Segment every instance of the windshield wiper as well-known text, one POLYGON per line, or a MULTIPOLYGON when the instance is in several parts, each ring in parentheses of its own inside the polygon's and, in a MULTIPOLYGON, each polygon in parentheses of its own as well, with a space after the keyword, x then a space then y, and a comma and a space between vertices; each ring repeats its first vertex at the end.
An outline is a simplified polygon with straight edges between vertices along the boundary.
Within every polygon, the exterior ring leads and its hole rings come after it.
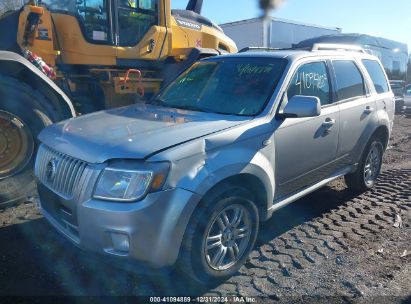
POLYGON ((204 112, 203 109, 195 106, 189 105, 176 105, 170 104, 167 106, 172 107, 177 109, 188 110, 202 112, 204 112))
POLYGON ((162 106, 168 108, 173 108, 177 109, 193 111, 200 112, 217 114, 224 115, 229 115, 243 117, 249 117, 254 115, 245 115, 241 114, 233 113, 222 112, 207 108, 201 108, 196 106, 190 105, 166 104, 164 100, 157 98, 158 99, 151 100, 148 104, 162 106))
POLYGON ((233 113, 222 112, 207 108, 200 108, 195 106, 189 105, 184 105, 180 106, 174 105, 168 105, 171 107, 179 109, 196 111, 200 112, 216 114, 223 115, 229 115, 243 117, 250 117, 253 115, 245 115, 241 114, 233 113))

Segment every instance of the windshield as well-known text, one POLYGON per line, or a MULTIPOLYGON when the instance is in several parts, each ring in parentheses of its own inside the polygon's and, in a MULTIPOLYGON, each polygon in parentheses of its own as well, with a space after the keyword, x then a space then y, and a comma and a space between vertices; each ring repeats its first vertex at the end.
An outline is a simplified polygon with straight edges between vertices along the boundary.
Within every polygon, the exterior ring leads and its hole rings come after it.
POLYGON ((223 114, 247 116, 254 116, 260 113, 264 109, 284 70, 287 63, 285 59, 263 58, 226 58, 222 60, 209 60, 196 63, 173 82, 151 101, 151 103, 173 108, 186 109, 203 112, 209 112, 223 114))

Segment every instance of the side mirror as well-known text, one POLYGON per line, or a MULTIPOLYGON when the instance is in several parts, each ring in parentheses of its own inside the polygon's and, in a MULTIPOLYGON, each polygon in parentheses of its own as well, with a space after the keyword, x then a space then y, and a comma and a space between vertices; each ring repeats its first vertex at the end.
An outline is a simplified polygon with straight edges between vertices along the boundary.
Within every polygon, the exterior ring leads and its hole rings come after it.
POLYGON ((308 96, 296 95, 291 98, 280 115, 284 118, 294 118, 315 117, 321 115, 321 107, 320 98, 313 96, 308 96))

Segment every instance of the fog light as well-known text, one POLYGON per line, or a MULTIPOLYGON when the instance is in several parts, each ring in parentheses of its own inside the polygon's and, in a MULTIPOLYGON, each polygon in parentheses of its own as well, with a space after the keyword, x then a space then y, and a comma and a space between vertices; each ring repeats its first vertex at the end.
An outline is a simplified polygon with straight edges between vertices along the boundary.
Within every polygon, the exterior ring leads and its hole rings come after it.
POLYGON ((124 252, 129 252, 130 244, 128 235, 119 233, 110 233, 111 235, 112 245, 114 250, 124 252))

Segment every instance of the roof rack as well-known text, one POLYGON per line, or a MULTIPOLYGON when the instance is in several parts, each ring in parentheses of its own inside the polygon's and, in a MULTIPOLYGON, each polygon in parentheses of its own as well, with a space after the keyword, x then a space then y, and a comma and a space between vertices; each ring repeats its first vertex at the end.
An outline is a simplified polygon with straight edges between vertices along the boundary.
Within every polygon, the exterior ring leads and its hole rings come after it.
POLYGON ((243 53, 251 51, 271 51, 292 50, 296 50, 317 51, 324 50, 347 51, 352 51, 356 52, 367 53, 363 48, 357 45, 345 44, 318 43, 314 43, 312 47, 298 47, 294 46, 290 48, 283 48, 261 47, 246 47, 237 52, 239 53, 243 53))
POLYGON ((281 50, 280 48, 264 47, 246 47, 237 52, 240 53, 242 53, 250 51, 276 51, 281 50))
POLYGON ((311 51, 328 50, 347 51, 353 51, 357 52, 366 53, 366 51, 361 47, 356 45, 344 44, 337 44, 319 43, 315 43, 312 48, 311 51))

